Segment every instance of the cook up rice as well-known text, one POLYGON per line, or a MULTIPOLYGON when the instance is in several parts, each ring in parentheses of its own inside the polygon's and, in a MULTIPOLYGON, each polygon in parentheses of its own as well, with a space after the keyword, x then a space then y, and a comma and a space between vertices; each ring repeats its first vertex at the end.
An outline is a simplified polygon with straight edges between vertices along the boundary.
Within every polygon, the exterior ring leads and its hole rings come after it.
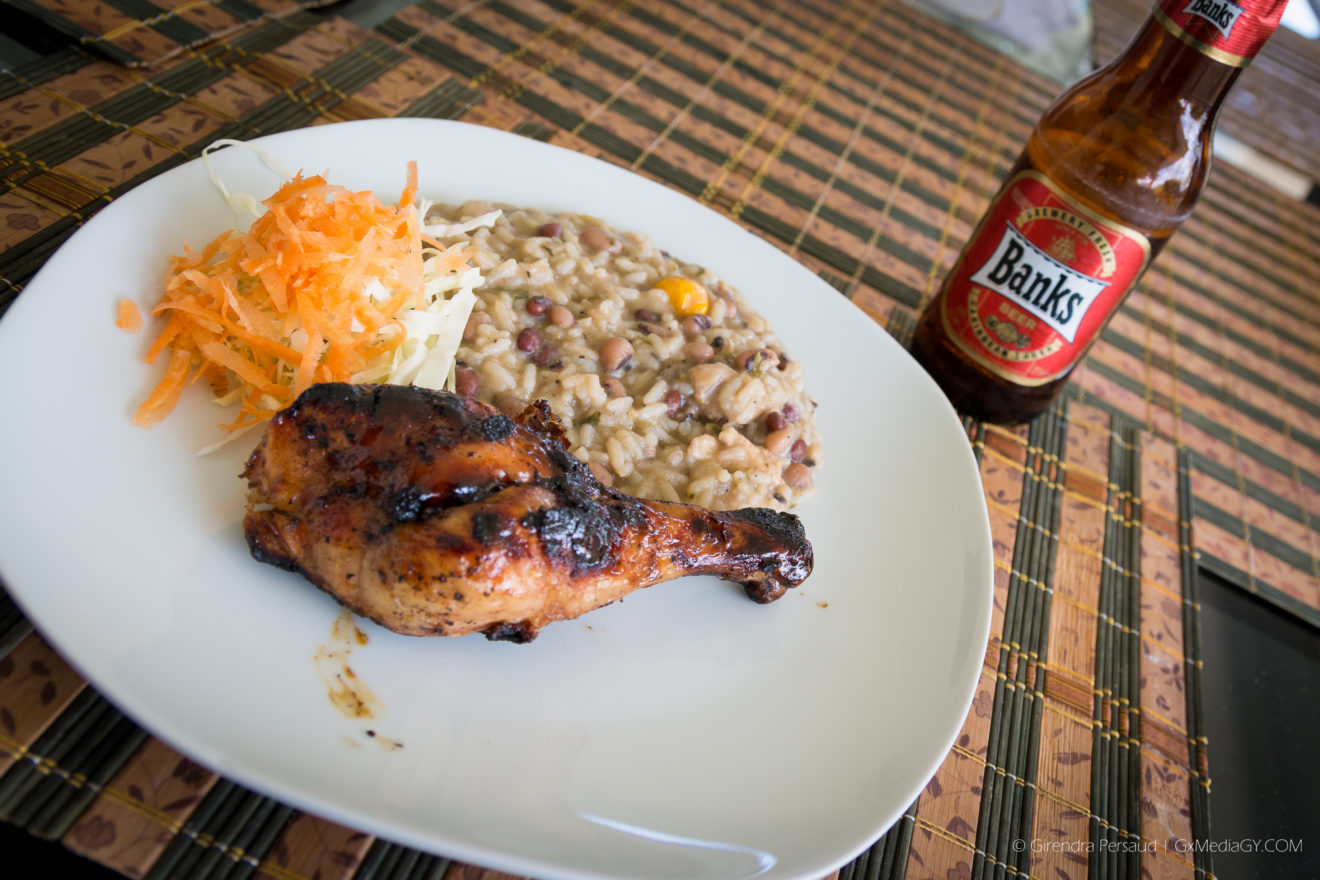
MULTIPOLYGON (((802 364, 790 358, 766 321, 751 308, 741 294, 706 268, 681 262, 655 246, 645 234, 620 232, 591 217, 469 202, 457 206, 433 205, 427 222, 455 222, 502 208, 495 224, 469 233, 475 264, 485 276, 457 358, 460 389, 512 413, 533 399, 545 399, 566 428, 571 453, 588 464, 600 480, 633 495, 723 509, 757 506, 785 509, 811 494, 820 455, 813 400, 804 392, 802 364), (705 318, 680 314, 658 282, 671 276, 697 281, 709 294, 705 318), (602 346, 617 336, 632 345, 631 358, 613 370, 608 355, 602 364, 602 346)), ((618 356, 618 342, 605 354, 618 356)))

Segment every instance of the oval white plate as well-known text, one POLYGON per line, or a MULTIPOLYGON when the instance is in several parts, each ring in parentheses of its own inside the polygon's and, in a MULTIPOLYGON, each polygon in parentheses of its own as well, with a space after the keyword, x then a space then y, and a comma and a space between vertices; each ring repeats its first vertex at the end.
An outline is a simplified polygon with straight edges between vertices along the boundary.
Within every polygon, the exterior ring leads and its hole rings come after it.
MULTIPOLYGON (((130 425, 131 412, 159 374, 138 361, 152 334, 127 335, 112 324, 120 296, 153 306, 168 255, 203 244, 236 221, 196 161, 166 172, 106 207, 53 256, 0 323, 0 360, 6 428, 0 438, 0 574, 30 619, 99 690, 147 729, 214 769, 287 803, 418 848, 538 878, 816 878, 859 853, 898 817, 937 768, 961 726, 979 674, 990 619, 992 556, 985 502, 969 444, 950 406, 922 370, 863 312, 787 255, 681 194, 592 158, 492 129, 452 122, 394 119, 315 127, 259 140, 288 166, 397 199, 407 160, 418 160, 422 193, 440 202, 477 198, 594 214, 624 229, 644 230, 671 252, 712 267, 747 294, 805 366, 826 447, 816 496, 799 508, 818 561, 807 584, 770 606, 755 606, 736 585, 693 577, 646 590, 582 619, 551 625, 532 645, 399 637, 364 622, 369 639, 347 662, 381 701, 375 718, 351 721, 333 707, 313 660, 336 621, 337 606, 303 579, 251 561, 241 534, 244 487, 238 475, 254 437, 207 459, 193 456, 227 416, 199 390, 150 432, 130 425)), ((230 189, 265 197, 279 182, 248 150, 227 149, 212 158, 230 189)))

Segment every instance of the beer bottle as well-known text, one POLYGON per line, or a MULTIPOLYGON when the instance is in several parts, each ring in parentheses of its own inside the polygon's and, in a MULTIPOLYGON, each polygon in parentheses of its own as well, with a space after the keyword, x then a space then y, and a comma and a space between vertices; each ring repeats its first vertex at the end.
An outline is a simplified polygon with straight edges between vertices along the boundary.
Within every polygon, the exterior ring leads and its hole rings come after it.
POLYGON ((962 254, 918 322, 911 350, 959 410, 988 421, 1010 423, 1027 421, 1047 408, 1107 321, 1195 205, 1209 170, 1212 132, 1218 110, 1237 77, 1277 27, 1287 0, 1161 0, 1120 57, 1071 86, 1045 111, 962 254))

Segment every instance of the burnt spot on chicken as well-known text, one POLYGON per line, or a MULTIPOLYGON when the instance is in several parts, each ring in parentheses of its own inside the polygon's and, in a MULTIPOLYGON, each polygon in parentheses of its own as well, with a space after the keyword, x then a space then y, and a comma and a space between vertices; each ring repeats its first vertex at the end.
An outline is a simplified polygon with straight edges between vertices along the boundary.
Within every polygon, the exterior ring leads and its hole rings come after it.
POLYGON ((534 531, 545 546, 547 555, 571 566, 572 573, 576 576, 592 572, 613 564, 616 560, 614 549, 618 544, 623 523, 607 506, 593 500, 583 504, 571 504, 534 511, 524 520, 524 524, 534 531))
POLYGON ((268 545, 259 540, 254 540, 250 532, 247 537, 248 544, 251 555, 256 561, 264 563, 286 571, 297 572, 302 569, 296 560, 278 553, 272 552, 268 545))
POLYGON ((482 512, 474 515, 472 519, 472 533, 474 538, 483 545, 489 545, 498 543, 508 538, 513 534, 514 524, 503 514, 496 512, 482 512))
POLYGON ((756 525, 768 536, 777 536, 780 540, 797 541, 805 540, 805 532, 800 519, 792 514, 767 508, 746 508, 739 512, 743 520, 756 525))
POLYGON ((393 494, 387 501, 387 509, 393 521, 400 523, 416 521, 421 515, 423 507, 423 496, 420 490, 415 486, 408 486, 393 494))
POLYGON ((692 506, 636 499, 597 483, 587 466, 567 452, 563 428, 542 400, 511 417, 476 399, 413 387, 315 384, 272 420, 243 472, 250 490, 244 528, 252 555, 260 561, 299 572, 353 610, 401 633, 448 636, 481 631, 493 640, 528 642, 547 622, 571 618, 615 601, 632 590, 684 575, 714 574, 739 584, 759 603, 773 600, 808 576, 812 566, 812 551, 796 516, 765 510, 714 512, 692 506))
POLYGON ((486 440, 497 442, 505 439, 513 433, 515 424, 510 418, 502 414, 497 414, 484 419, 480 424, 480 429, 486 440))
POLYGON ((484 630, 484 634, 489 641, 505 641, 517 644, 525 644, 534 640, 540 631, 525 621, 513 623, 502 623, 491 625, 484 630))

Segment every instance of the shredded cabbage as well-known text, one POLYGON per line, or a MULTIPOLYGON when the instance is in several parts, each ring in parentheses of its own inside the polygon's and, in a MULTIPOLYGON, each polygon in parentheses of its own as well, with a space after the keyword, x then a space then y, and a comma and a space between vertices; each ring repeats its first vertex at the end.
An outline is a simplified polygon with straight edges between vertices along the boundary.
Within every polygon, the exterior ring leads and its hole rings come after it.
MULTIPOLYGON (((423 226, 423 233, 439 238, 445 238, 468 233, 478 228, 491 226, 503 213, 498 209, 491 211, 454 224, 432 224, 423 226)), ((429 203, 424 203, 423 211, 429 208, 429 203)))
POLYGON ((245 148, 255 153, 265 165, 286 182, 293 178, 294 174, 286 169, 270 152, 241 140, 231 139, 217 139, 203 149, 200 158, 211 182, 234 211, 239 214, 250 213, 254 218, 262 215, 263 209, 260 201, 244 193, 231 193, 211 165, 209 155, 212 151, 228 146, 245 148))

